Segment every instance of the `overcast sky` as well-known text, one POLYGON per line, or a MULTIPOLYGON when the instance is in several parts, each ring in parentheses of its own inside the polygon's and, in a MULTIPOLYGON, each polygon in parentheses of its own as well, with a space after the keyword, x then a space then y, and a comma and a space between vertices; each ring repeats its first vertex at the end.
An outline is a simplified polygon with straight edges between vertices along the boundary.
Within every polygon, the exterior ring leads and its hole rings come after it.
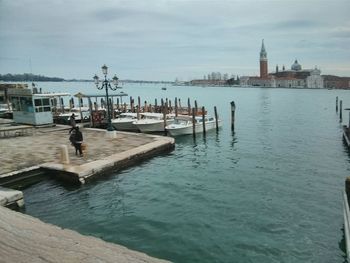
POLYGON ((29 72, 49 76, 90 79, 96 73, 101 76, 101 66, 106 63, 112 76, 115 72, 120 79, 166 80, 201 78, 212 71, 237 75, 259 75, 259 53, 262 39, 264 39, 268 57, 269 71, 274 71, 277 64, 289 68, 296 58, 304 68, 320 67, 322 74, 334 74, 342 76, 350 76, 350 0, 234 0, 230 1, 218 0, 213 1, 199 0, 129 0, 125 1, 113 0, 98 1, 80 0, 0 0, 0 74, 29 72))

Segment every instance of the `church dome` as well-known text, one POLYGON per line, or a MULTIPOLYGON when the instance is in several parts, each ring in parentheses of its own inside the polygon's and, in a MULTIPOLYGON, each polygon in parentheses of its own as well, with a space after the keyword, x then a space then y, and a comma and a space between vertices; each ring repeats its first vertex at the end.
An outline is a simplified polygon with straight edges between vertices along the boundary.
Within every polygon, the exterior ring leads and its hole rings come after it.
POLYGON ((299 64, 297 60, 295 60, 295 61, 291 67, 291 69, 297 71, 302 69, 300 64, 299 64))

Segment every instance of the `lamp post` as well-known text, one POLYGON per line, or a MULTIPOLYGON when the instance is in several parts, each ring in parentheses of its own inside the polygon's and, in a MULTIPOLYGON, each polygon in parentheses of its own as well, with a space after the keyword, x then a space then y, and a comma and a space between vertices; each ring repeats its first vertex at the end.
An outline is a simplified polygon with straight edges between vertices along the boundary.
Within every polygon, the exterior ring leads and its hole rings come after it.
POLYGON ((109 98, 108 89, 110 89, 114 91, 118 89, 119 88, 118 85, 118 78, 116 75, 112 78, 113 86, 111 85, 111 81, 107 79, 108 66, 104 65, 102 67, 102 72, 104 75, 104 79, 101 86, 99 86, 99 78, 96 74, 93 78, 97 88, 100 90, 105 89, 106 93, 107 108, 107 112, 108 122, 107 131, 114 131, 114 129, 111 123, 111 114, 110 103, 109 98))

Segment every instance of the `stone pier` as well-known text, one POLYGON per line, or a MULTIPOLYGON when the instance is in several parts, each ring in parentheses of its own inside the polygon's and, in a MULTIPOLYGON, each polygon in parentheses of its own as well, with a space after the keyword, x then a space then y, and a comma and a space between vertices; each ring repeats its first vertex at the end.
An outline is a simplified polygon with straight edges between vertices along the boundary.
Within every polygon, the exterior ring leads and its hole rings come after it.
MULTIPOLYGON (((51 175, 81 183, 110 171, 116 171, 138 163, 163 152, 167 152, 174 149, 175 142, 173 138, 136 133, 116 132, 116 138, 107 138, 105 130, 93 129, 81 129, 84 138, 84 142, 87 146, 83 157, 75 155, 75 148, 69 144, 69 126, 57 125, 56 127, 36 128, 34 133, 16 137, 0 138, 0 185, 12 184, 35 175, 47 172, 51 175)), ((9 189, 0 188, 0 262, 131 262, 135 263, 156 262, 169 262, 151 257, 143 253, 130 250, 122 246, 106 242, 98 238, 81 235, 74 231, 60 228, 43 222, 30 216, 16 212, 1 206, 15 204, 23 206, 23 196, 22 192, 9 189)))
POLYGON ((0 185, 3 185, 16 179, 20 180, 25 171, 32 171, 39 169, 52 171, 58 176, 71 181, 82 183, 99 175, 107 172, 111 170, 119 170, 161 153, 170 151, 174 149, 175 142, 173 138, 161 136, 148 135, 139 133, 116 132, 116 138, 108 138, 105 136, 106 130, 81 128, 86 146, 87 146, 83 157, 76 156, 74 147, 70 145, 69 139, 68 126, 58 125, 56 127, 36 129, 35 134, 27 136, 11 137, 4 139, 0 139, 0 148, 2 149, 0 153, 0 185))
POLYGON ((122 246, 106 242, 98 238, 88 236, 84 236, 74 231, 47 224, 37 219, 27 215, 13 211, 7 208, 0 207, 0 248, 1 262, 15 262, 20 263, 37 262, 35 263, 46 262, 59 263, 63 262, 67 263, 74 262, 94 263, 97 262, 124 263, 128 262, 132 263, 163 262, 170 262, 154 258, 142 253, 130 250, 122 246))
POLYGON ((0 206, 17 207, 22 207, 24 204, 23 194, 21 191, 9 189, 8 188, 0 187, 0 206))

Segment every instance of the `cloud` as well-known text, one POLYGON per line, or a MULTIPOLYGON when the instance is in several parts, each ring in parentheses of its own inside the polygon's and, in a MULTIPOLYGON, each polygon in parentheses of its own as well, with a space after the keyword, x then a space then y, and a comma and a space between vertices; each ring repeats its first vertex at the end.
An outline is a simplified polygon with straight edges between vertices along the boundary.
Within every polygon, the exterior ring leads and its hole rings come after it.
MULTIPOLYGON (((149 69, 163 69, 161 79, 174 79, 185 72, 180 68, 186 69, 186 74, 190 75, 192 70, 198 75, 202 66, 203 71, 219 69, 232 68, 234 74, 243 74, 249 68, 257 67, 261 39, 265 38, 269 61, 290 61, 297 57, 304 61, 321 60, 324 65, 333 61, 332 54, 337 57, 339 64, 344 63, 349 54, 350 25, 349 20, 350 1, 337 0, 332 2, 320 0, 296 1, 286 0, 282 1, 268 0, 255 1, 251 0, 218 1, 170 0, 127 1, 121 0, 105 1, 59 0, 55 1, 33 0, 14 1, 10 0, 0 0, 0 57, 12 57, 7 54, 17 54, 13 57, 23 57, 26 61, 30 56, 41 72, 49 71, 50 75, 55 75, 55 69, 60 68, 64 77, 75 78, 89 77, 101 63, 106 63, 119 69, 135 69, 123 71, 131 77, 138 74, 135 78, 147 78, 149 69)), ((19 63, 0 63, 0 73, 15 69, 19 63)))
POLYGON ((335 27, 335 28, 331 30, 330 35, 333 37, 337 38, 350 39, 350 23, 349 26, 341 26, 335 27))

